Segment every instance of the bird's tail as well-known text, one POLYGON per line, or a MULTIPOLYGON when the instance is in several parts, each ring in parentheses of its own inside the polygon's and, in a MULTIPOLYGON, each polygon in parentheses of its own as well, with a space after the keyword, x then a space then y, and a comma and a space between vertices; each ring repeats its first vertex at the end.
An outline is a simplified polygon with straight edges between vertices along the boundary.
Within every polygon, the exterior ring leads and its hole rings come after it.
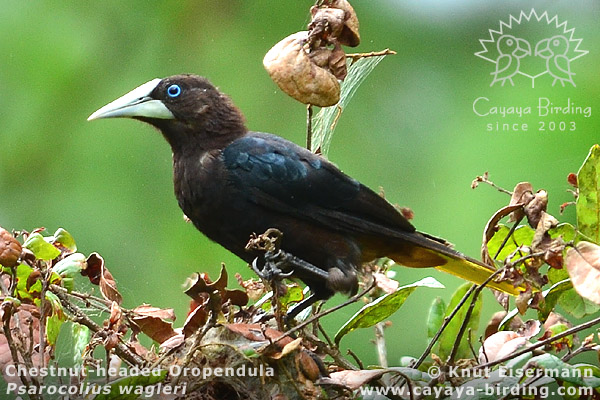
MULTIPOLYGON (((482 284, 496 271, 485 264, 469 258, 453 258, 448 256, 444 256, 447 262, 444 264, 436 267, 436 269, 446 272, 458 277, 472 282, 476 284, 482 284)), ((493 289, 515 296, 519 295, 520 291, 520 287, 514 287, 510 282, 504 281, 498 282, 492 279, 486 286, 493 289)))
MULTIPOLYGON (((492 267, 456 251, 449 247, 439 239, 432 237, 428 235, 414 232, 410 238, 411 243, 404 242, 399 246, 395 246, 394 251, 388 256, 399 264, 409 267, 421 268, 426 267, 434 267, 437 269, 477 284, 483 284, 496 270, 492 267)), ((520 292, 525 289, 521 287, 514 287, 509 281, 504 281, 498 282, 493 279, 485 286, 513 296, 518 296, 520 292)))

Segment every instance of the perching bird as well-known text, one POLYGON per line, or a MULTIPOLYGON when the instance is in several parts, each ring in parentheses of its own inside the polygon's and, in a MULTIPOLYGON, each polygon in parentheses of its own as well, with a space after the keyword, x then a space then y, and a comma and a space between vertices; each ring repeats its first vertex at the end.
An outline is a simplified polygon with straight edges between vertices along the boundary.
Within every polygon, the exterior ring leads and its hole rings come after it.
MULTIPOLYGON (((354 293, 357 289, 357 272, 362 263, 386 256, 407 267, 434 267, 480 284, 494 272, 492 268, 456 252, 440 241, 416 231, 409 221, 388 202, 368 188, 340 171, 336 166, 322 157, 278 136, 247 130, 242 115, 229 98, 217 89, 205 78, 193 75, 178 75, 149 81, 93 113, 87 120, 117 117, 134 118, 148 123, 159 129, 172 148, 173 156, 175 195, 183 212, 201 232, 247 262, 251 262, 259 255, 244 250, 250 235, 275 228, 283 232, 281 249, 327 272, 325 278, 300 269, 292 274, 306 283, 314 294, 299 308, 303 308, 319 299, 327 299, 336 292, 354 293)), ((489 287, 513 294, 519 293, 510 283, 491 281, 489 287)))
POLYGON ((497 42, 497 47, 499 54, 498 58, 496 60, 496 70, 490 74, 495 76, 490 86, 492 86, 497 82, 501 82, 501 86, 504 86, 505 82, 509 81, 513 87, 514 83, 512 79, 519 72, 520 66, 520 59, 527 55, 531 55, 531 49, 530 45, 526 40, 509 35, 502 35, 497 42))
POLYGON ((558 80, 564 88, 566 81, 574 86, 573 75, 576 75, 570 69, 570 61, 566 55, 569 49, 569 43, 566 37, 561 35, 557 35, 551 38, 542 40, 536 44, 535 55, 546 59, 546 65, 547 71, 554 79, 552 85, 553 87, 558 80))

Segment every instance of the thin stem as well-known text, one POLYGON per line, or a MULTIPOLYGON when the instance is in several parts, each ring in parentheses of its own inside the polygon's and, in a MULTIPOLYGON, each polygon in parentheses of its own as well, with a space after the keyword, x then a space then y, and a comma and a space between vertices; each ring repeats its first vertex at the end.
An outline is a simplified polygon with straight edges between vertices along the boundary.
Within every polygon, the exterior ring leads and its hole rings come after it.
POLYGON ((384 329, 384 325, 381 321, 375 325, 375 341, 377 352, 378 359, 379 363, 382 368, 388 368, 387 356, 387 352, 385 338, 384 329))
POLYGON ((467 292, 449 315, 445 317, 443 322, 441 326, 432 339, 427 347, 423 353, 417 361, 412 367, 416 369, 420 366, 427 357, 431 351, 437 341, 443 332, 462 307, 466 302, 469 297, 475 290, 477 286, 473 285, 467 292))
POLYGON ((359 293, 353 296, 343 303, 328 309, 316 315, 315 315, 287 331, 277 338, 272 341, 277 342, 297 331, 301 330, 306 326, 323 317, 359 300, 362 297, 369 292, 375 287, 376 283, 374 280, 366 289, 359 293))
POLYGON ((457 354, 460 343, 465 332, 468 326, 468 324, 473 312, 478 298, 480 294, 489 282, 495 278, 499 274, 505 269, 503 268, 497 270, 492 274, 480 285, 474 285, 473 297, 463 320, 459 331, 450 355, 448 363, 452 364, 457 354))
POLYGON ((313 109, 311 104, 307 104, 307 129, 306 146, 309 151, 312 151, 312 123, 313 109))

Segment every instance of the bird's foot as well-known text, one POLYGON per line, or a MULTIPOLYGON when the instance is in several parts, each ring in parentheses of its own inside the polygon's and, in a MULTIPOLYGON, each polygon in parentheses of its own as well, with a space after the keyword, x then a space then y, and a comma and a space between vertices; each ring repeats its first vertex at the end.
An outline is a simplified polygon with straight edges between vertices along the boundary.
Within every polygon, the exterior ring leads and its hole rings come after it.
POLYGON ((289 270, 285 271, 281 267, 286 267, 287 263, 280 261, 275 262, 265 255, 265 262, 262 268, 259 268, 258 263, 258 257, 253 261, 251 265, 254 272, 262 279, 270 282, 274 280, 282 280, 288 278, 292 276, 295 270, 289 270))

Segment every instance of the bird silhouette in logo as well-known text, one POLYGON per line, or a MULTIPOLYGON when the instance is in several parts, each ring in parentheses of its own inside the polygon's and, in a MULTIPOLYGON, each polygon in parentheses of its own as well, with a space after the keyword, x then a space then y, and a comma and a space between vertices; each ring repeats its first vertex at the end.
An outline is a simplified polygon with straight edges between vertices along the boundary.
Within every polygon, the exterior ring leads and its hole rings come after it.
POLYGON ((496 70, 490 74, 494 76, 491 86, 500 81, 502 87, 508 80, 513 87, 514 83, 512 79, 519 72, 520 64, 520 59, 528 55, 531 55, 531 47, 528 41, 521 38, 517 38, 511 35, 502 35, 497 42, 497 47, 499 54, 498 58, 496 60, 496 70))
POLYGON ((535 56, 539 56, 546 59, 546 65, 547 71, 554 79, 552 86, 554 86, 558 80, 564 88, 566 82, 571 83, 574 87, 573 77, 574 73, 570 71, 570 61, 566 55, 569 49, 569 41, 563 35, 557 35, 550 38, 539 41, 536 46, 535 51, 535 56))

